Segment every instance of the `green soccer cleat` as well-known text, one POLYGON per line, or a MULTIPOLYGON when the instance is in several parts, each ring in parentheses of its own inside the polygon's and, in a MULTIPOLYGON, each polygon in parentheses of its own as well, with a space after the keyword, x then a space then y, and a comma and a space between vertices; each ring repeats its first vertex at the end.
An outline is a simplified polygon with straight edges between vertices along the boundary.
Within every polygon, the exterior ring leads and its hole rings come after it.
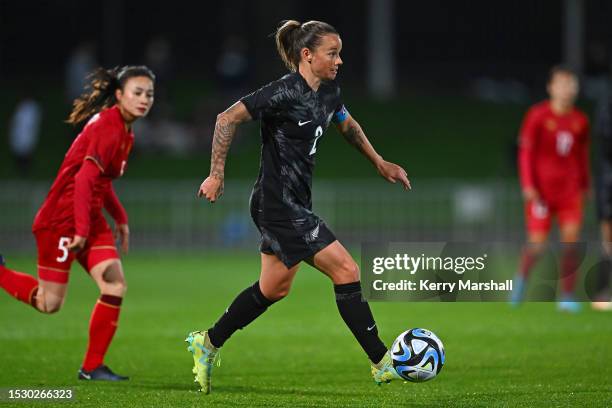
MULTIPOLYGON (((189 334, 185 341, 189 343, 188 350, 192 353, 194 361, 194 366, 192 371, 195 376, 194 382, 199 383, 202 393, 209 394, 211 390, 211 381, 212 369, 219 352, 217 348, 213 346, 206 331, 196 331, 189 334)), ((219 359, 217 363, 221 363, 219 359)))
POLYGON ((393 362, 389 350, 381 360, 378 364, 372 364, 371 368, 371 372, 374 380, 377 385, 381 385, 383 383, 389 383, 393 380, 398 379, 402 379, 397 373, 393 366, 393 362))

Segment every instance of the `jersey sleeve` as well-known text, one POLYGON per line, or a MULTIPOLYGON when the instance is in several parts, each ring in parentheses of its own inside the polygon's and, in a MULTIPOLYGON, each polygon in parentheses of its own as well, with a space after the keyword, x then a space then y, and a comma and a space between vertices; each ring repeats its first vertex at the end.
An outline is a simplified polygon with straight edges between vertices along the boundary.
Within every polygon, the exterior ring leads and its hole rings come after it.
POLYGON ((535 145, 540 124, 537 112, 532 109, 527 112, 523 121, 519 135, 518 164, 521 187, 523 189, 532 188, 535 186, 533 173, 534 169, 535 151, 535 145))
POLYGON ((332 119, 335 124, 339 124, 345 121, 348 117, 349 113, 342 100, 340 87, 338 86, 336 89, 336 105, 332 119))
POLYGON ((121 138, 120 130, 116 129, 110 124, 106 125, 97 123, 87 131, 91 132, 90 139, 85 156, 85 160, 89 160, 96 164, 100 171, 104 172, 112 160, 119 146, 121 138))
POLYGON ((282 79, 272 82, 249 94, 241 98, 240 100, 245 106, 251 116, 254 120, 258 120, 276 113, 283 105, 286 99, 288 99, 289 93, 282 79))
POLYGON ((332 121, 337 124, 339 124, 343 122, 347 119, 349 114, 347 109, 344 104, 342 104, 338 106, 334 112, 333 118, 332 121))
POLYGON ((84 237, 89 236, 90 222, 90 211, 94 187, 96 180, 100 175, 100 171, 93 161, 85 160, 81 167, 75 176, 74 197, 74 214, 75 234, 84 237))
POLYGON ((116 194, 111 183, 104 197, 104 207, 114 220, 116 224, 128 224, 128 218, 127 213, 116 194))

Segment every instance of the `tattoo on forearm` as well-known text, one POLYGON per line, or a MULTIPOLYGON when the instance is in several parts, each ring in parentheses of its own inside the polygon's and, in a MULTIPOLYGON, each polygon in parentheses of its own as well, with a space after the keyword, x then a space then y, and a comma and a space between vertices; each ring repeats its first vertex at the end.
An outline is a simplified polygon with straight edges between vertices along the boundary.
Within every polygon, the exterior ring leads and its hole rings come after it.
POLYGON ((225 163, 228 151, 231 143, 236 131, 236 123, 231 121, 225 116, 222 115, 217 121, 215 127, 212 144, 211 165, 210 173, 213 176, 223 180, 225 163))
POLYGON ((349 125, 347 130, 343 134, 347 141, 357 148, 359 151, 363 151, 363 147, 365 143, 365 135, 358 123, 354 122, 349 125))

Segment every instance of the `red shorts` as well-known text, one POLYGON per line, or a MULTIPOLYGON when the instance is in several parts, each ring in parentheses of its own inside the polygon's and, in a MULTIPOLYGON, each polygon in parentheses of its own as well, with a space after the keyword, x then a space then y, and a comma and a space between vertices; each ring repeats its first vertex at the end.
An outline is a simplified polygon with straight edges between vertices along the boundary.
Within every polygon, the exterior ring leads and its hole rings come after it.
POLYGON ((525 203, 526 223, 528 233, 549 233, 551 226, 552 217, 556 216, 558 222, 561 227, 568 224, 576 224, 581 225, 583 214, 583 202, 581 194, 577 194, 568 199, 561 201, 552 201, 545 203, 536 203, 532 201, 525 203))
POLYGON ((58 230, 46 229, 34 231, 38 249, 38 276, 42 280, 63 284, 67 284, 71 265, 76 258, 86 271, 90 271, 96 265, 103 261, 110 259, 119 259, 112 232, 104 218, 99 219, 90 226, 90 234, 83 249, 77 253, 68 251, 66 247, 74 237, 74 229, 58 230))

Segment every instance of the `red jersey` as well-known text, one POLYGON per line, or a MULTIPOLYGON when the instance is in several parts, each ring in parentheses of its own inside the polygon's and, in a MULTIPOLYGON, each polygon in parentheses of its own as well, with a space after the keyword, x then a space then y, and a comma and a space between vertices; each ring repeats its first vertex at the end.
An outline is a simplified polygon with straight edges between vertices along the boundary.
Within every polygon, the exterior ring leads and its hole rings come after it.
POLYGON ((560 115, 553 112, 548 101, 544 101, 531 107, 526 114, 521 129, 519 137, 519 169, 521 185, 523 189, 530 187, 535 188, 542 197, 545 202, 563 200, 578 193, 588 190, 590 182, 589 161, 589 124, 587 116, 582 112, 575 108, 564 114, 560 115))
POLYGON ((34 219, 33 231, 44 229, 74 229, 76 234, 87 237, 91 222, 102 215, 102 210, 104 206, 118 223, 127 223, 127 217, 113 190, 111 181, 121 176, 125 170, 128 156, 134 141, 133 132, 127 131, 118 107, 115 106, 104 110, 92 117, 74 141, 66 154, 57 176, 46 198, 34 219), (91 171, 91 163, 95 164, 98 170, 91 171))

